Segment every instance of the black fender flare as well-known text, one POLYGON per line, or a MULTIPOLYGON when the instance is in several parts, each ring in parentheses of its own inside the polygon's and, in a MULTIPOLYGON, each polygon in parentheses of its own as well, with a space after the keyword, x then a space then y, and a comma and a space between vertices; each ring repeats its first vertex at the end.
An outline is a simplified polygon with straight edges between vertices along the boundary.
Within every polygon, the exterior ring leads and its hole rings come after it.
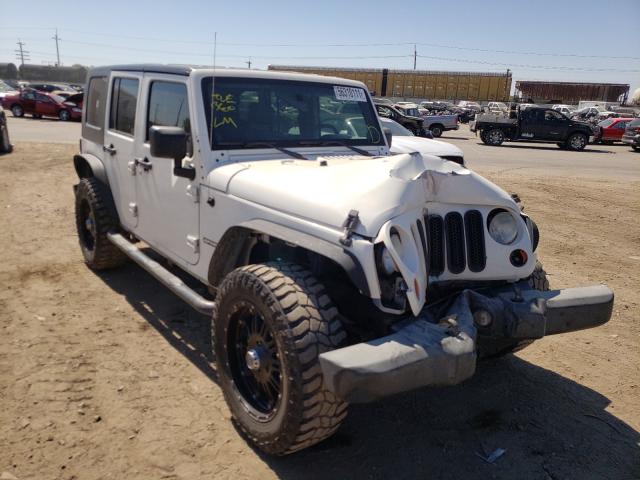
MULTIPOLYGON (((105 197, 106 205, 110 212, 115 218, 119 219, 119 218, 109 183, 105 167, 101 160, 96 156, 89 154, 76 154, 73 159, 74 167, 77 175, 80 180, 87 178, 96 178, 103 186, 105 190, 105 197)), ((74 186, 74 191, 77 186, 74 186)))
POLYGON ((211 286, 217 287, 224 277, 233 270, 248 260, 248 255, 255 242, 255 235, 265 234, 280 240, 316 253, 333 261, 343 269, 356 288, 365 296, 370 296, 370 291, 364 269, 355 255, 343 247, 286 226, 263 220, 257 219, 238 226, 233 227, 226 231, 217 244, 209 265, 208 274, 208 281, 211 286))
POLYGON ((73 159, 74 167, 79 179, 95 177, 108 187, 109 183, 105 167, 101 160, 96 156, 89 154, 76 154, 73 159))

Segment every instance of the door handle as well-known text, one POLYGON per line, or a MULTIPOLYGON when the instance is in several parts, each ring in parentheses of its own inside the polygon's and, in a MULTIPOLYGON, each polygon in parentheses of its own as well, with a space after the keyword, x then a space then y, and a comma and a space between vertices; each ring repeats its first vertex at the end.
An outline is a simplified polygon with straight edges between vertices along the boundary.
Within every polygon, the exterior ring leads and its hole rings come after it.
POLYGON ((102 149, 104 150, 102 151, 109 153, 110 155, 114 155, 116 154, 116 150, 113 144, 108 145, 110 146, 103 145, 102 149))
POLYGON ((146 156, 142 159, 138 158, 134 159, 136 165, 137 165, 141 166, 144 171, 146 172, 152 169, 152 163, 146 156))

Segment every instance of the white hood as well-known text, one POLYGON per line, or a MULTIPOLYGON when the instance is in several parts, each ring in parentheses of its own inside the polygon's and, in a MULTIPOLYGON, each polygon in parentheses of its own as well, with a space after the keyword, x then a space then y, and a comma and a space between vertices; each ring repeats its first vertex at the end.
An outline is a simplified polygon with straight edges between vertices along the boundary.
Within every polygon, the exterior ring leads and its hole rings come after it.
POLYGON ((424 155, 447 156, 452 156, 463 157, 463 153, 461 149, 451 144, 441 141, 426 138, 411 136, 393 136, 390 152, 395 153, 407 153, 418 152, 424 155))
POLYGON ((209 185, 243 199, 278 210, 309 221, 340 229, 351 209, 359 211, 359 222, 354 231, 368 237, 375 237, 386 220, 413 209, 420 208, 428 201, 448 203, 480 205, 498 205, 518 209, 508 194, 490 182, 454 162, 444 161, 434 156, 415 154, 401 154, 386 157, 340 156, 319 157, 314 160, 268 160, 232 164, 216 168, 208 177, 209 185))

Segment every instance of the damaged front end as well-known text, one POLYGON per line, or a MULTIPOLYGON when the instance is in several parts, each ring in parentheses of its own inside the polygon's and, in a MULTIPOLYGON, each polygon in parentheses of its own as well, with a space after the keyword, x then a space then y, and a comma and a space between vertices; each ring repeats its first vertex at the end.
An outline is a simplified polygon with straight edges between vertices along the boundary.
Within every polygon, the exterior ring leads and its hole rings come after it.
POLYGON ((354 403, 366 402, 424 386, 445 386, 460 383, 473 375, 478 357, 484 348, 498 342, 510 341, 514 342, 538 339, 544 336, 591 328, 605 323, 610 319, 614 297, 613 292, 604 285, 548 291, 532 290, 525 281, 511 285, 482 291, 465 290, 447 299, 425 307, 418 317, 405 320, 394 327, 394 333, 384 337, 324 353, 319 356, 326 387, 342 399, 354 403))

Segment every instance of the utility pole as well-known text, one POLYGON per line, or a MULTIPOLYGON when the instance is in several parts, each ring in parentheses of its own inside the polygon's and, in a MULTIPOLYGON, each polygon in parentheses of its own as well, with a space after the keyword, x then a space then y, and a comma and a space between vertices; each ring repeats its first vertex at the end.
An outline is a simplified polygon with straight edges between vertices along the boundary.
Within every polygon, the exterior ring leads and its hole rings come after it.
POLYGON ((416 70, 417 58, 417 51, 416 44, 414 44, 414 58, 413 69, 416 70))
POLYGON ((51 38, 54 39, 56 43, 56 45, 57 61, 56 66, 60 66, 59 43, 58 45, 58 41, 62 39, 58 36, 57 28, 56 27, 56 32, 54 37, 51 38))
POLYGON ((16 54, 16 58, 19 58, 21 62, 21 65, 24 65, 25 58, 26 56, 26 60, 29 60, 29 52, 23 49, 23 48, 26 44, 19 39, 17 43, 19 49, 15 50, 16 54))
POLYGON ((249 60, 243 63, 246 63, 248 65, 248 69, 251 69, 251 63, 252 65, 251 58, 250 56, 249 59, 249 60))

